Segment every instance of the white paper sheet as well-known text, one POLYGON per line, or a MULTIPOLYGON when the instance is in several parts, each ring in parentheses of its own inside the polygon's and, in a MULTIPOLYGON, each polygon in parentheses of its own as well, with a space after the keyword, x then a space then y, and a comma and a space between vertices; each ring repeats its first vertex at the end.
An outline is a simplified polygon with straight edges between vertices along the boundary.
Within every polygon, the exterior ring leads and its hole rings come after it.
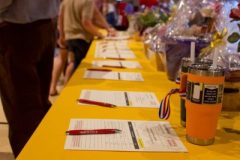
POLYGON ((129 53, 116 53, 112 52, 114 53, 104 52, 106 53, 97 53, 95 54, 95 58, 120 58, 131 59, 135 59, 136 58, 135 54, 129 53))
POLYGON ((104 39, 107 40, 125 40, 130 38, 130 36, 128 35, 118 35, 120 36, 116 36, 112 37, 114 36, 111 37, 109 36, 104 39))
POLYGON ((110 45, 106 45, 108 46, 98 46, 96 51, 97 53, 101 52, 99 53, 110 52, 130 52, 130 50, 132 54, 133 52, 132 53, 131 49, 124 45, 116 46, 112 45, 114 46, 110 45))
POLYGON ((144 81, 144 80, 141 73, 137 72, 117 72, 111 71, 113 72, 99 71, 85 71, 84 76, 84 78, 89 79, 102 79, 117 80, 134 81, 144 81))
POLYGON ((120 31, 116 32, 115 36, 108 36, 104 39, 111 42, 113 42, 110 40, 114 40, 114 42, 118 42, 119 40, 123 41, 121 40, 126 40, 130 38, 130 37, 129 33, 125 32, 118 32, 120 31))
POLYGON ((69 135, 66 138, 65 146, 64 148, 68 150, 97 150, 120 151, 135 151, 158 152, 187 152, 187 150, 176 134, 174 130, 168 122, 154 121, 146 121, 124 120, 117 120, 95 119, 71 119, 70 123, 69 130, 86 129, 118 129, 122 131, 121 133, 109 134, 82 135, 73 136, 69 135))
POLYGON ((100 41, 95 44, 100 45, 114 45, 112 44, 117 45, 127 45, 128 44, 128 40, 116 41, 106 41, 102 40, 104 41, 100 41))
POLYGON ((131 49, 128 47, 127 42, 98 42, 96 46, 95 57, 100 57, 105 58, 103 57, 118 58, 135 58, 135 56, 131 49))
MULTIPOLYGON (((159 102, 155 94, 151 92, 142 92, 122 91, 112 91, 94 90, 82 90, 81 92, 80 99, 92 100, 93 101, 108 103, 115 105, 119 107, 133 107, 152 108, 158 108, 160 103, 159 102)), ((81 105, 85 105, 87 104, 83 104, 81 105)))
POLYGON ((126 49, 130 50, 130 47, 129 49, 127 41, 123 41, 119 42, 99 42, 96 44, 96 48, 99 49, 120 49, 118 50, 122 49, 126 49))
POLYGON ((138 68, 142 68, 142 67, 139 62, 133 61, 119 61, 115 60, 114 62, 114 60, 104 61, 105 60, 101 61, 100 60, 98 61, 93 61, 92 63, 93 67, 100 67, 107 66, 105 67, 109 66, 109 67, 111 66, 128 68, 133 69, 138 68))

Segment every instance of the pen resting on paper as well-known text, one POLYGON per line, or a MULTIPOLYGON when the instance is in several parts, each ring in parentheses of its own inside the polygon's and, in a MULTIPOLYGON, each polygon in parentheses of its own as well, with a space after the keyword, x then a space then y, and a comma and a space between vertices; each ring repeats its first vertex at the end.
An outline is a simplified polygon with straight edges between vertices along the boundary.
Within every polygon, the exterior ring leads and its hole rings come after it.
POLYGON ((69 135, 86 135, 101 134, 112 134, 121 133, 122 131, 118 129, 94 129, 92 130, 70 130, 66 131, 66 134, 69 135))
POLYGON ((116 105, 104 102, 95 101, 86 99, 78 99, 76 100, 80 103, 94 105, 106 107, 108 107, 112 108, 117 107, 116 105))

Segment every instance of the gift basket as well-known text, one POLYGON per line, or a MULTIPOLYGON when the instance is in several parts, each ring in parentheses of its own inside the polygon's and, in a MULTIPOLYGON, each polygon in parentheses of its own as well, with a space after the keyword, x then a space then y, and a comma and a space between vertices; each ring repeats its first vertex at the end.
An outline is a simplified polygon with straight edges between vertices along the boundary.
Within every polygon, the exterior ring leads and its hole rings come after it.
POLYGON ((204 48, 210 43, 212 36, 216 29, 215 27, 216 21, 220 11, 222 4, 221 0, 190 0, 192 1, 186 0, 181 0, 178 5, 176 14, 168 24, 165 35, 162 40, 165 44, 166 63, 166 67, 168 79, 174 81, 177 77, 181 62, 183 57, 189 57, 191 52, 194 54, 192 58, 193 61, 199 54, 202 48, 204 48))
MULTIPOLYGON (((181 122, 182 126, 186 127, 186 137, 188 142, 198 145, 210 145, 214 143, 218 121, 221 110, 230 111, 240 111, 240 100, 239 102, 240 94, 239 90, 240 88, 240 60, 239 56, 240 46, 240 3, 236 0, 226 0, 222 1, 213 1, 209 4, 214 7, 214 12, 218 15, 214 21, 213 26, 208 26, 215 28, 205 36, 192 36, 187 30, 186 35, 178 34, 175 34, 169 37, 174 42, 182 42, 186 43, 186 41, 191 39, 190 49, 191 51, 191 58, 183 58, 182 60, 179 84, 180 84, 179 88, 171 89, 161 101, 159 109, 159 118, 164 119, 168 119, 170 115, 170 99, 171 95, 178 93, 181 98, 180 108, 181 122), (193 43, 201 44, 204 42, 210 43, 200 50, 199 59, 192 58, 195 49, 193 43), (206 124, 204 125, 198 125, 200 124, 206 124)), ((207 30, 204 26, 203 31, 207 30)))
MULTIPOLYGON (((175 13, 176 7, 176 5, 174 1, 170 0, 161 0, 159 6, 152 9, 155 13, 155 16, 156 14, 158 18, 158 22, 156 25, 152 26, 148 26, 143 33, 144 33, 144 43, 147 44, 156 44, 153 42, 156 42, 157 38, 162 38, 161 33, 166 33, 164 32, 166 31, 162 32, 163 28, 165 28, 166 24, 174 13, 175 13), (159 34, 160 32, 160 36, 159 34)), ((155 51, 155 50, 153 47, 152 49, 155 51)))
POLYGON ((214 54, 218 54, 215 58, 217 59, 217 65, 223 67, 225 71, 225 83, 223 103, 223 110, 234 111, 240 111, 240 92, 239 94, 240 86, 240 29, 240 3, 236 0, 225 0, 222 8, 219 15, 219 19, 216 27, 217 31, 214 37, 210 46, 202 50, 201 56, 204 56, 209 59, 214 59, 214 54), (220 36, 223 39, 219 39, 220 36))
POLYGON ((155 68, 159 71, 163 71, 167 70, 165 68, 166 64, 165 57, 164 58, 162 53, 161 55, 162 50, 164 50, 165 45, 161 41, 161 36, 159 36, 159 32, 160 30, 164 30, 165 26, 165 24, 158 24, 156 27, 146 30, 149 31, 144 34, 144 45, 145 53, 146 57, 150 60, 150 62, 153 66, 155 68))
POLYGON ((148 59, 152 60, 153 62, 156 66, 158 70, 165 71, 165 58, 161 56, 163 55, 161 54, 157 54, 163 51, 165 46, 164 43, 161 42, 162 37, 165 33, 166 29, 166 24, 171 18, 176 9, 176 2, 175 2, 172 0, 162 0, 161 2, 160 0, 158 7, 156 7, 152 8, 159 18, 159 22, 153 27, 148 27, 144 30, 143 34, 143 38, 145 49, 145 53, 148 59))
POLYGON ((159 23, 160 19, 159 20, 159 15, 153 10, 146 8, 148 9, 145 9, 143 13, 139 13, 138 18, 137 16, 137 21, 136 26, 138 30, 140 33, 140 35, 142 35, 146 28, 147 29, 149 27, 153 27, 157 24, 159 23))

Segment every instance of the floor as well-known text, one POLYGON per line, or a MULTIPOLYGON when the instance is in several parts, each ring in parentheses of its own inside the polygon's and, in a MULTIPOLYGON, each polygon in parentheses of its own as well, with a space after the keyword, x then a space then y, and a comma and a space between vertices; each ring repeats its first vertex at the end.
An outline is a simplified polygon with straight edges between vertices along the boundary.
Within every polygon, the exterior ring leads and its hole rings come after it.
POLYGON ((5 116, 4 115, 1 100, 0 103, 0 159, 3 160, 12 160, 14 159, 11 152, 11 148, 9 144, 8 137, 8 127, 5 116))
MULTIPOLYGON (((9 144, 8 135, 8 125, 5 117, 4 114, 1 102, 0 100, 0 160, 14 160, 14 158, 12 154, 11 148, 9 144)), ((63 80, 61 79, 60 78, 57 88, 59 92, 62 90, 63 86, 63 80)), ((55 96, 53 97, 49 97, 50 100, 53 104, 58 97, 59 96, 55 96)))

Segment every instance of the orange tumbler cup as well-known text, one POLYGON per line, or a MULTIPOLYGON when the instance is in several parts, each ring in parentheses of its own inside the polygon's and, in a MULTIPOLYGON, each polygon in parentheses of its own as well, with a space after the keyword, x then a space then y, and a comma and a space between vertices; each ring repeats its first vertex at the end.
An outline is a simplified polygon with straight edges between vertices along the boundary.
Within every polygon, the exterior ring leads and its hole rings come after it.
POLYGON ((195 64, 190 67, 189 70, 187 86, 186 109, 187 110, 186 125, 186 137, 189 142, 194 144, 201 145, 209 145, 214 143, 214 139, 216 132, 217 124, 219 115, 221 111, 222 105, 223 94, 224 86, 224 71, 221 67, 215 68, 210 67, 212 66, 207 65, 195 64))

